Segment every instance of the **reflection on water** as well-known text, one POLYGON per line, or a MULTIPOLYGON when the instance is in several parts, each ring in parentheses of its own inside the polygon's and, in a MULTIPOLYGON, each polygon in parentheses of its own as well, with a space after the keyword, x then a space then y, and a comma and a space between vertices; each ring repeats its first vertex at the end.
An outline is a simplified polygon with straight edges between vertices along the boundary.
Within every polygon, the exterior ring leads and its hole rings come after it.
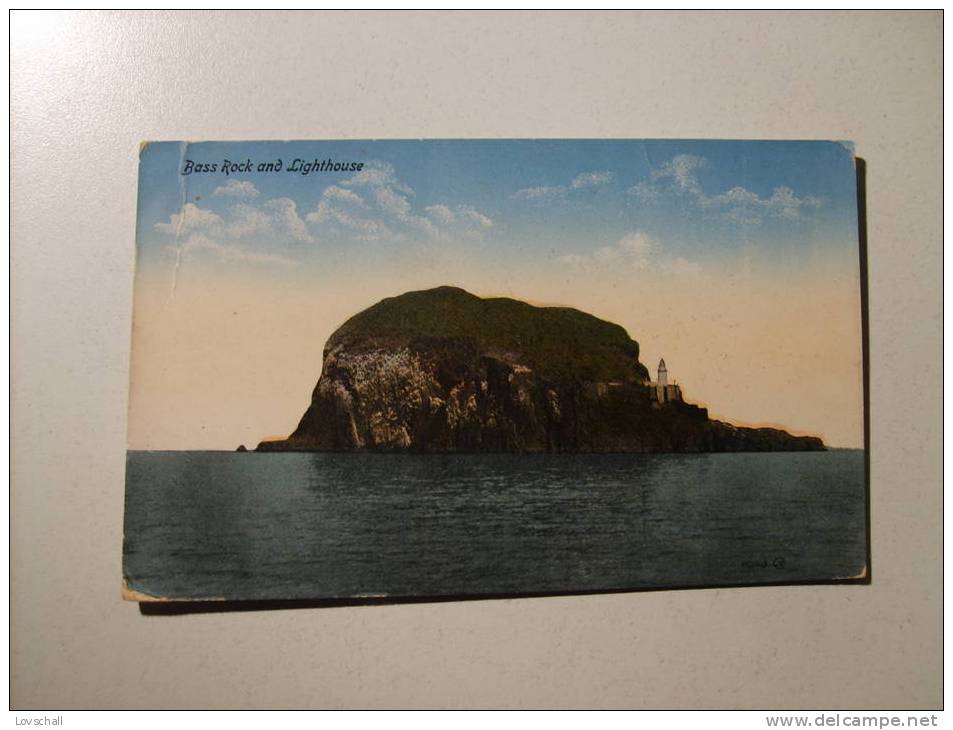
POLYGON ((202 452, 132 452, 128 454, 124 570, 132 589, 170 597, 246 599, 347 597, 361 595, 426 596, 549 592, 817 580, 857 576, 866 561, 864 467, 862 450, 795 453, 669 455, 497 455, 277 454, 202 452))

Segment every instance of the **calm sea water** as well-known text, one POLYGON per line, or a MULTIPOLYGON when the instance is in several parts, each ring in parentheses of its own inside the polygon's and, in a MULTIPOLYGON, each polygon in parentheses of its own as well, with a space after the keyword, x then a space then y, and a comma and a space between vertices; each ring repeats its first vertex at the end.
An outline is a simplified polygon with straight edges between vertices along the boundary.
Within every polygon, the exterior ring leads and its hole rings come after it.
POLYGON ((127 460, 124 569, 130 588, 165 597, 245 599, 508 594, 823 580, 857 576, 866 566, 864 455, 860 450, 796 453, 665 455, 432 455, 179 452, 129 452, 127 460))

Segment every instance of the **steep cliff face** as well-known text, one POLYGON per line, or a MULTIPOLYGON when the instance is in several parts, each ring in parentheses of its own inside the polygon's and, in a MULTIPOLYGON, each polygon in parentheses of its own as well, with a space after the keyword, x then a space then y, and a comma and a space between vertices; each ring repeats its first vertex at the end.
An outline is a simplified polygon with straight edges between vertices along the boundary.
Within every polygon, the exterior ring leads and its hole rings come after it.
POLYGON ((799 439, 771 429, 740 429, 708 419, 705 410, 684 403, 653 409, 647 391, 648 372, 638 360, 638 344, 620 327, 574 309, 536 307, 510 299, 482 299, 456 288, 443 287, 387 299, 352 318, 334 333, 326 345, 322 373, 312 395, 312 401, 293 434, 286 440, 260 443, 258 451, 317 450, 409 450, 423 452, 628 452, 823 449, 818 439, 799 439))

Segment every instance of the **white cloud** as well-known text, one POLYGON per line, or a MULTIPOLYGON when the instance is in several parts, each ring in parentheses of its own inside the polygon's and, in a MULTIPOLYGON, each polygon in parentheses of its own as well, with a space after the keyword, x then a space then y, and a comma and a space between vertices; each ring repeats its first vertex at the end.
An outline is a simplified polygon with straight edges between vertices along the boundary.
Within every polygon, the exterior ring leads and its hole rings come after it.
POLYGON ((291 198, 277 198, 266 201, 265 206, 273 215, 279 229, 297 241, 306 242, 314 242, 314 238, 309 232, 305 223, 298 214, 296 204, 291 198))
POLYGON ((392 231, 384 224, 365 215, 369 205, 362 196, 352 190, 332 185, 325 189, 316 209, 306 215, 305 220, 312 225, 336 225, 359 240, 368 241, 399 240, 400 236, 392 231))
POLYGON ((492 219, 478 211, 472 206, 466 205, 462 205, 457 207, 456 211, 458 219, 486 228, 492 227, 493 223, 492 219))
POLYGON ((402 227, 409 230, 407 235, 423 235, 429 238, 440 238, 458 234, 477 235, 480 230, 492 227, 494 221, 473 206, 464 204, 450 205, 438 203, 425 207, 423 216, 417 212, 411 198, 416 194, 413 188, 399 179, 393 166, 384 161, 372 161, 360 172, 339 184, 344 188, 329 188, 317 209, 307 217, 309 222, 320 223, 332 221, 342 225, 361 229, 368 236, 384 236, 388 234, 397 240, 407 237, 398 232, 402 227), (381 220, 371 220, 367 215, 359 216, 329 206, 329 200, 364 205, 381 220), (367 188, 369 199, 362 198, 349 187, 367 188))
POLYGON ((681 153, 651 172, 648 180, 640 181, 625 192, 647 205, 655 205, 668 195, 673 194, 687 198, 703 209, 715 212, 718 217, 737 224, 747 226, 760 225, 767 216, 790 221, 800 219, 804 210, 821 206, 824 201, 814 196, 797 196, 791 188, 784 186, 775 188, 770 197, 761 197, 756 193, 741 186, 735 186, 722 193, 709 195, 702 189, 696 172, 707 165, 705 158, 681 153))
POLYGON ((705 205, 723 205, 727 206, 750 205, 758 204, 760 200, 758 195, 740 186, 736 186, 724 193, 717 195, 704 198, 705 205))
POLYGON ((161 232, 172 235, 178 236, 191 231, 208 231, 220 228, 223 224, 223 219, 215 213, 209 210, 201 208, 192 203, 185 203, 180 213, 171 215, 168 223, 155 223, 155 228, 161 232))
POLYGON ((654 241, 644 233, 637 232, 628 234, 621 239, 614 245, 601 247, 592 254, 591 260, 598 263, 622 266, 638 269, 647 269, 650 264, 650 257, 656 247, 654 241))
POLYGON ((744 187, 736 186, 725 193, 713 196, 700 198, 700 203, 705 207, 721 210, 723 218, 746 225, 759 225, 767 215, 787 220, 799 219, 803 209, 819 207, 823 202, 815 196, 798 197, 790 188, 784 186, 775 188, 771 196, 765 199, 744 187))
POLYGON ((192 233, 178 247, 171 247, 179 261, 183 255, 193 252, 206 252, 226 260, 256 264, 277 264, 285 266, 296 266, 298 262, 291 258, 280 255, 225 245, 201 233, 192 233))
POLYGON ((309 213, 306 217, 307 222, 317 225, 326 224, 335 224, 355 235, 359 240, 368 241, 398 240, 400 237, 379 221, 357 215, 326 200, 322 200, 315 211, 309 213))
POLYGON ((305 214, 299 213, 296 201, 290 198, 253 199, 261 193, 250 183, 232 180, 216 189, 215 198, 242 198, 220 213, 188 203, 166 222, 156 224, 156 230, 176 237, 177 244, 186 239, 187 234, 201 232, 206 237, 192 241, 190 247, 208 252, 236 249, 243 251, 247 261, 250 248, 295 256, 301 253, 300 243, 317 243, 315 232, 328 226, 330 234, 365 241, 450 240, 459 236, 478 238, 493 225, 493 220, 472 205, 436 203, 420 211, 415 209, 412 188, 399 179, 392 165, 376 160, 344 182, 326 187, 314 208, 305 214))
POLYGON ((721 217, 724 219, 742 226, 755 226, 759 225, 764 221, 761 212, 748 207, 739 206, 726 209, 721 213, 721 217))
POLYGON ((447 226, 460 225, 467 227, 487 228, 492 227, 493 223, 492 219, 482 213, 472 206, 468 205, 459 205, 452 208, 442 204, 429 206, 425 209, 431 219, 440 225, 447 226))
POLYGON ((212 196, 219 197, 255 198, 259 196, 259 191, 252 182, 230 179, 225 185, 214 188, 212 196))
POLYGON ((654 275, 665 275, 680 278, 696 278, 704 274, 701 265, 680 257, 668 257, 664 255, 658 241, 647 233, 640 231, 633 231, 625 235, 614 244, 598 248, 590 254, 570 253, 563 254, 554 259, 558 263, 579 268, 610 269, 619 273, 630 272, 634 270, 649 272, 654 275))
POLYGON ((231 214, 226 230, 227 235, 236 238, 243 238, 266 235, 272 231, 272 217, 256 207, 248 204, 236 204, 231 210, 231 214))
POLYGON ((632 257, 640 259, 646 259, 656 251, 657 247, 657 243, 652 237, 645 233, 640 231, 636 231, 625 235, 616 245, 619 250, 632 257))
POLYGON ((531 201, 532 202, 544 202, 564 197, 567 192, 566 188, 561 186, 541 186, 537 187, 525 188, 515 192, 512 196, 514 199, 531 201))
POLYGON ((783 218, 798 218, 802 208, 818 208, 822 203, 821 199, 814 196, 797 197, 790 188, 782 186, 774 190, 772 196, 765 203, 766 207, 776 215, 783 218))
POLYGON ((156 224, 155 228, 161 232, 179 237, 187 233, 198 231, 208 234, 212 239, 245 239, 254 237, 278 239, 290 237, 296 241, 310 242, 314 241, 303 220, 298 216, 295 202, 288 198, 277 198, 266 201, 260 206, 249 203, 239 203, 232 206, 224 217, 210 210, 201 208, 192 203, 186 203, 179 214, 172 214, 169 222, 156 224))
POLYGON ((542 204, 563 199, 573 193, 585 190, 590 190, 610 184, 615 178, 615 173, 611 171, 593 171, 577 174, 568 185, 547 185, 523 188, 512 194, 511 198, 538 204, 542 204))
POLYGON ((374 189, 374 199, 380 211, 384 213, 385 217, 389 217, 404 225, 430 236, 435 234, 436 230, 433 224, 428 218, 413 213, 413 207, 408 198, 392 187, 385 186, 374 189))
POLYGON ((593 253, 592 257, 595 261, 604 262, 614 262, 622 258, 622 252, 616 246, 605 246, 598 249, 593 253))
POLYGON ((365 206, 365 201, 361 196, 353 191, 339 187, 334 184, 325 189, 322 195, 323 199, 331 200, 361 206, 365 206))
POLYGON ((559 262, 573 265, 596 264, 609 264, 643 269, 648 267, 652 258, 659 250, 658 242, 648 234, 640 231, 629 232, 613 245, 600 247, 590 255, 571 253, 562 255, 556 258, 559 262))
POLYGON ((222 215, 187 202, 180 213, 171 215, 169 222, 156 224, 155 228, 161 232, 174 237, 175 242, 171 249, 176 250, 176 272, 185 253, 200 252, 227 260, 255 263, 293 263, 302 242, 315 243, 315 239, 297 213, 295 202, 287 198, 276 198, 261 203, 241 202, 231 205, 222 215))
POLYGON ((652 180, 669 180, 676 191, 683 193, 701 194, 701 189, 695 172, 706 165, 706 161, 703 157, 686 154, 680 154, 651 173, 652 180))
POLYGON ((376 190, 374 194, 375 199, 379 207, 386 212, 396 217, 400 218, 410 215, 412 210, 412 206, 407 198, 389 187, 383 187, 376 190))
POLYGON ((394 167, 389 163, 381 161, 371 161, 365 164, 364 168, 349 179, 339 183, 346 187, 354 186, 361 187, 388 187, 407 194, 413 194, 413 188, 398 180, 394 167))
POLYGON ((592 171, 594 172, 582 173, 576 176, 571 183, 570 187, 573 189, 582 189, 598 187, 608 184, 614 179, 615 175, 612 171, 592 171))
POLYGON ((246 239, 253 238, 270 242, 292 241, 313 243, 314 239, 309 232, 304 222, 298 215, 295 202, 288 198, 277 198, 265 201, 261 207, 243 202, 235 205, 230 208, 225 231, 226 236, 235 239, 246 239))
POLYGON ((662 197, 662 193, 657 188, 647 181, 642 181, 627 189, 626 193, 637 198, 644 203, 654 205, 659 203, 662 197))
POLYGON ((432 219, 441 224, 448 225, 452 224, 456 219, 454 212, 446 205, 439 204, 430 206, 425 209, 432 219))
POLYGON ((703 267, 697 262, 691 261, 681 257, 677 257, 660 263, 660 268, 668 273, 676 276, 680 278, 699 278, 703 273, 703 267))

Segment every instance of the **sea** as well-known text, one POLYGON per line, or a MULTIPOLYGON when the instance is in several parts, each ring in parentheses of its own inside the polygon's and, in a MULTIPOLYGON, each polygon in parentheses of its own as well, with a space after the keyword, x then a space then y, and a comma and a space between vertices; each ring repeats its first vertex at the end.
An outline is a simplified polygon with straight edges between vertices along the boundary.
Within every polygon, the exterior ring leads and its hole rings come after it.
POLYGON ((863 450, 830 450, 826 452, 612 455, 514 454, 254 453, 183 451, 127 453, 123 570, 127 588, 166 599, 215 600, 323 599, 520 595, 832 581, 864 577, 868 568, 865 457, 863 450))

